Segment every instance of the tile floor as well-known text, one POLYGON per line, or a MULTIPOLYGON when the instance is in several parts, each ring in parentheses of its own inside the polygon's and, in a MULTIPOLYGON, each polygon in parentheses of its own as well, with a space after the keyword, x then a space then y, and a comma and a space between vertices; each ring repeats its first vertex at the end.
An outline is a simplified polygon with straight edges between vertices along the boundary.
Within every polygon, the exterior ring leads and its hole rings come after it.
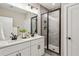
POLYGON ((59 55, 53 52, 49 51, 45 49, 45 53, 44 56, 59 56, 59 55))

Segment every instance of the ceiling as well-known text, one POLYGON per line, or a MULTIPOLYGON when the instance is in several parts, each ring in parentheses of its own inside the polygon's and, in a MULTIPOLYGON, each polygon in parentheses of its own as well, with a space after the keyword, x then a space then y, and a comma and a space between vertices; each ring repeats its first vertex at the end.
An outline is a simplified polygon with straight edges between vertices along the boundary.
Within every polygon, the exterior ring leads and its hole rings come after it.
POLYGON ((54 10, 52 9, 60 8, 60 3, 40 3, 40 5, 41 5, 49 10, 54 10))

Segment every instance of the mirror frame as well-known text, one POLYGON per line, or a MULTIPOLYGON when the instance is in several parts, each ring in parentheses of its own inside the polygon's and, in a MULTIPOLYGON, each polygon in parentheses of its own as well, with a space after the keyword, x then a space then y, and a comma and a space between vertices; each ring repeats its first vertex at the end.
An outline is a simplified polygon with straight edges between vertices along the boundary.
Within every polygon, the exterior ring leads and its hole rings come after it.
POLYGON ((33 34, 33 30, 32 23, 33 19, 36 18, 36 34, 37 32, 37 15, 32 17, 31 18, 31 34, 33 34))

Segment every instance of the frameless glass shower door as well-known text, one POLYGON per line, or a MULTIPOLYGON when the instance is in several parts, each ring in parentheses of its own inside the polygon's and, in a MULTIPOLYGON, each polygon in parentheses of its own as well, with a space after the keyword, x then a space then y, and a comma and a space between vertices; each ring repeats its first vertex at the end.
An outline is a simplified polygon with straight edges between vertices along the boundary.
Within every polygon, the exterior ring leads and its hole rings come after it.
POLYGON ((55 52, 59 53, 59 10, 57 10, 55 11, 49 12, 49 40, 48 38, 49 42, 48 45, 48 49, 49 49, 55 52))

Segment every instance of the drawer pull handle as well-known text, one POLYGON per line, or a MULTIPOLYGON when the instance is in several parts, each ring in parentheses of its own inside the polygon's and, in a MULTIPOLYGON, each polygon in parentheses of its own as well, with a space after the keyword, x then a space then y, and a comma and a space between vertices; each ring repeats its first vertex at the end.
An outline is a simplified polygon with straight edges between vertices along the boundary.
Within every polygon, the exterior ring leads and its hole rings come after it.
POLYGON ((19 56, 17 53, 16 56, 19 56))
POLYGON ((21 53, 19 53, 19 56, 21 56, 21 53))

